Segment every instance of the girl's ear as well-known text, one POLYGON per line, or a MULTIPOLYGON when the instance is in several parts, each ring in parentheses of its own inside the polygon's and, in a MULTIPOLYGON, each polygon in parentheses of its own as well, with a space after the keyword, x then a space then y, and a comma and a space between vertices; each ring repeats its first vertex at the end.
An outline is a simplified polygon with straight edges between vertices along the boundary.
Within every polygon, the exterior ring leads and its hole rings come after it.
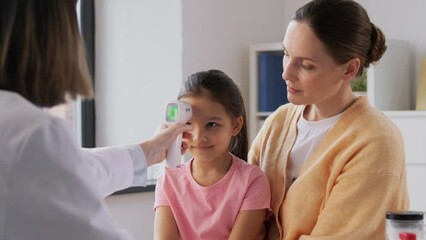
POLYGON ((358 58, 353 58, 346 62, 345 65, 345 70, 343 78, 347 81, 350 81, 355 78, 358 71, 361 66, 360 65, 360 59, 358 58))
POLYGON ((240 117, 235 118, 233 122, 232 135, 234 136, 238 135, 243 126, 244 123, 243 118, 242 116, 238 116, 240 117))

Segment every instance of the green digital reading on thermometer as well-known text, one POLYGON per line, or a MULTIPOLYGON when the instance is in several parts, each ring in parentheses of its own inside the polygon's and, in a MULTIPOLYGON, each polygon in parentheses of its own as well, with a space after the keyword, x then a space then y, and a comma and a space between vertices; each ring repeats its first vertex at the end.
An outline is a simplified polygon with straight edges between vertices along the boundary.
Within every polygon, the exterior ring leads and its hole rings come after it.
POLYGON ((178 105, 170 104, 167 109, 168 110, 167 112, 166 121, 169 122, 175 122, 177 120, 178 112, 178 105))
MULTIPOLYGON (((180 124, 184 124, 191 118, 192 114, 192 108, 188 103, 180 101, 175 101, 167 104, 166 109, 165 115, 167 125, 180 124)), ((175 141, 166 152, 166 166, 169 168, 175 168, 180 165, 181 161, 181 152, 182 138, 182 134, 180 134, 175 141)))

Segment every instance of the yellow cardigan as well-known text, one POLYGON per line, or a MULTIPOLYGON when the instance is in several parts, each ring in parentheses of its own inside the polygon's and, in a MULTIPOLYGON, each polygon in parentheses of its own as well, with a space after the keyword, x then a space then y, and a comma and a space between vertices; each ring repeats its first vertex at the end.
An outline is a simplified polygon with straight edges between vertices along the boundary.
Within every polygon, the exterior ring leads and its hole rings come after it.
POLYGON ((305 107, 287 104, 279 108, 265 121, 250 150, 248 159, 250 163, 260 166, 269 178, 272 193, 271 204, 274 215, 270 222, 269 238, 291 240, 297 239, 334 240, 376 240, 385 239, 385 211, 408 210, 409 202, 406 181, 406 174, 403 142, 399 129, 382 113, 371 106, 366 97, 362 97, 344 112, 339 120, 332 128, 302 166, 298 176, 286 193, 286 168, 288 157, 296 138, 297 132, 296 124, 305 107))

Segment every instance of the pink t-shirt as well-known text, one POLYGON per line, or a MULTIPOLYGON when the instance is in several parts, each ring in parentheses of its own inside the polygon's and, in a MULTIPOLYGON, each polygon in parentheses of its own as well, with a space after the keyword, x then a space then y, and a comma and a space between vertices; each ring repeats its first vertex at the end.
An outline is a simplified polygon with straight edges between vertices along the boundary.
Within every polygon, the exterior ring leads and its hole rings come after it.
POLYGON ((270 209, 270 188, 268 180, 264 173, 257 166, 251 165, 233 155, 232 165, 227 174, 220 180, 211 186, 205 187, 199 185, 193 178, 191 172, 191 166, 192 160, 176 169, 166 169, 164 174, 157 179, 154 210, 160 206, 169 206, 173 212, 177 225, 181 239, 212 239, 217 240, 224 239, 228 239, 237 216, 240 211, 247 210, 270 209))

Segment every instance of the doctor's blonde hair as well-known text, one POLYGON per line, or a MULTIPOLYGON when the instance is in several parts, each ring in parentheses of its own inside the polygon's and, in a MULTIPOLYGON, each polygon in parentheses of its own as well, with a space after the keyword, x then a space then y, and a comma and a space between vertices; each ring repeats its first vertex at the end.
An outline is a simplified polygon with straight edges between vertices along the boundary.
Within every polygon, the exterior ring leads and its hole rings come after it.
POLYGON ((67 93, 73 100, 78 95, 91 97, 93 93, 90 76, 86 60, 84 45, 79 32, 76 10, 76 0, 12 0, 10 1, 1 1, 0 6, 0 88, 16 92, 36 105, 48 107, 66 102, 67 93))

